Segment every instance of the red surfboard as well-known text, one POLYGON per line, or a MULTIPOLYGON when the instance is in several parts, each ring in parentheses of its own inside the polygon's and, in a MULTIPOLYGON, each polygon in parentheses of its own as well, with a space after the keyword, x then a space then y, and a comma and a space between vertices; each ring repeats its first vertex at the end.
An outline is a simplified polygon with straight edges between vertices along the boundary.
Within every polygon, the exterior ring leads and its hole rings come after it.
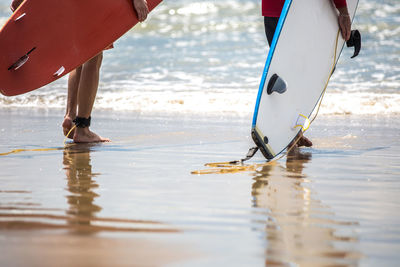
MULTIPOLYGON (((10 96, 22 94, 39 88, 60 78, 99 53, 123 35, 138 22, 137 16, 133 8, 132 0, 25 0, 9 19, 0 32, 0 91, 3 95, 10 96)), ((146 0, 150 11, 163 0, 146 0)))

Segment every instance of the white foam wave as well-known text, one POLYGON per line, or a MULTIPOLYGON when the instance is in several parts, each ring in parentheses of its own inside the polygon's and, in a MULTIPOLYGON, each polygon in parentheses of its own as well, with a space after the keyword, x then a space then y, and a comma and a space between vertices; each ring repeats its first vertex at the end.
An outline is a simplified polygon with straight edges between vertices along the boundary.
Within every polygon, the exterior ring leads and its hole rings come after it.
MULTIPOLYGON (((176 12, 178 14, 187 16, 196 15, 203 15, 211 13, 215 13, 219 11, 217 7, 214 3, 210 2, 195 2, 193 3, 189 3, 186 5, 182 7, 177 9, 176 12)), ((170 8, 169 13, 171 15, 175 14, 175 10, 170 8)))
MULTIPOLYGON (((236 90, 230 91, 223 90, 216 92, 203 92, 199 91, 173 92, 168 91, 148 92, 127 92, 118 94, 110 93, 102 93, 95 104, 103 108, 118 110, 132 110, 146 113, 157 112, 170 113, 168 112, 211 114, 233 114, 237 116, 248 116, 253 113, 256 96, 256 92, 236 90)), ((327 93, 323 100, 319 114, 330 115, 385 115, 400 114, 400 95, 396 94, 379 94, 358 92, 360 93, 327 93)))
MULTIPOLYGON (((233 90, 228 92, 225 90, 219 90, 211 92, 207 91, 192 91, 150 90, 147 91, 145 90, 110 92, 99 92, 95 105, 95 109, 109 109, 119 111, 135 111, 148 114, 157 113, 169 113, 200 114, 219 115, 228 114, 241 117, 247 116, 251 116, 254 110, 256 95, 256 91, 240 90, 233 90)), ((400 115, 400 94, 381 94, 357 92, 359 93, 349 92, 340 93, 334 92, 328 92, 324 98, 320 110, 320 115, 400 115)), ((66 94, 61 95, 44 93, 40 94, 31 93, 28 97, 18 97, 9 98, 0 96, 0 107, 20 107, 57 108, 64 108, 66 101, 66 94)))
POLYGON ((347 114, 356 115, 396 115, 400 114, 400 94, 394 94, 369 93, 361 92, 354 92, 350 93, 344 92, 339 93, 327 93, 323 100, 320 111, 320 114, 333 115, 331 114, 340 115, 349 115, 347 114))

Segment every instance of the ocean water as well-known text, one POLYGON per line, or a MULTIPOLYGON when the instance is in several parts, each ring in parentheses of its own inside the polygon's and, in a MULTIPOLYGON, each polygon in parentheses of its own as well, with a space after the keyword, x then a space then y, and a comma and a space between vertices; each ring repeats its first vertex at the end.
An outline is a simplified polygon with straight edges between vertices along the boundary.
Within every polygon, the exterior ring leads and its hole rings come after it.
MULTIPOLYGON (((134 28, 114 44, 115 48, 105 53, 98 96, 95 105, 95 109, 106 109, 132 111, 148 114, 156 113, 169 114, 167 113, 220 115, 251 116, 253 111, 259 84, 268 49, 263 27, 263 19, 261 15, 261 0, 200 1, 166 0, 153 11, 147 20, 134 28)), ((361 30, 363 41, 361 53, 356 59, 349 59, 353 51, 345 48, 328 88, 320 113, 326 115, 337 114, 350 115, 396 115, 400 113, 400 1, 396 0, 361 0, 353 27, 361 30)), ((34 92, 15 97, 0 96, 0 107, 37 108, 64 108, 67 94, 67 78, 65 77, 34 92)), ((0 0, 0 25, 4 24, 11 13, 8 0, 0 0)))

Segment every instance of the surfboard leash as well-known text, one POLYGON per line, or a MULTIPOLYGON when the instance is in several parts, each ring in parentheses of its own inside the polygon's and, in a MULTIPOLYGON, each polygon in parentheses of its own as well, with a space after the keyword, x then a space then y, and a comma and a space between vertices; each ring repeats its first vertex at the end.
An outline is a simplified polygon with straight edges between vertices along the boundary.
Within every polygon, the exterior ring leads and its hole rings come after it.
POLYGON ((61 150, 65 148, 63 147, 61 148, 48 148, 30 149, 15 149, 4 153, 0 153, 0 156, 5 156, 13 154, 17 154, 23 152, 35 152, 48 151, 52 151, 61 150))
POLYGON ((203 175, 206 174, 218 174, 235 173, 247 171, 253 171, 261 167, 274 164, 278 161, 284 157, 294 148, 301 137, 301 135, 299 135, 294 142, 292 142, 285 153, 283 153, 278 157, 263 163, 258 163, 247 165, 243 163, 252 158, 256 154, 259 149, 258 147, 251 147, 247 153, 244 159, 225 162, 206 163, 204 166, 209 167, 209 169, 196 170, 191 172, 191 174, 203 175))
POLYGON ((281 154, 279 157, 266 161, 268 162, 245 165, 244 162, 250 159, 257 153, 259 149, 257 146, 251 147, 244 158, 240 160, 236 160, 232 161, 224 162, 207 163, 204 165, 210 169, 205 169, 193 171, 192 170, 191 174, 203 175, 204 174, 217 174, 236 173, 246 171, 253 171, 260 167, 268 165, 274 164, 281 159, 287 155, 296 145, 302 136, 303 135, 299 135, 294 142, 289 145, 286 152, 281 154))
POLYGON ((75 124, 69 131, 65 137, 64 141, 63 142, 64 146, 68 145, 66 143, 66 142, 69 137, 71 133, 77 126, 75 124))
POLYGON ((70 145, 66 143, 66 141, 71 132, 76 128, 75 124, 68 133, 65 138, 63 143, 64 145, 64 147, 51 148, 46 148, 28 149, 14 149, 7 152, 1 153, 0 152, 0 156, 6 156, 14 154, 16 154, 24 152, 36 152, 51 151, 62 150, 68 147, 70 145))
POLYGON ((340 30, 339 28, 336 38, 334 54, 334 58, 330 73, 329 77, 326 82, 318 105, 317 108, 317 110, 314 116, 310 121, 310 124, 313 123, 317 116, 319 112, 322 102, 323 99, 325 95, 329 81, 335 69, 336 65, 337 49, 340 32, 340 30))
POLYGON ((256 145, 255 147, 251 147, 244 158, 243 159, 230 161, 224 162, 206 163, 205 166, 210 167, 219 167, 231 165, 231 166, 243 164, 246 161, 250 159, 255 155, 259 148, 256 145))

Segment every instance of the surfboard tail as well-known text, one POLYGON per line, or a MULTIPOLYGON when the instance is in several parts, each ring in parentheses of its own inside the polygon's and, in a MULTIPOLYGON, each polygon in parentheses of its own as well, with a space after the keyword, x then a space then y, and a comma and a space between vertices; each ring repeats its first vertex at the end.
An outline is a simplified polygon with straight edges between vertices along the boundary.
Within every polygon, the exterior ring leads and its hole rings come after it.
POLYGON ((251 133, 252 138, 257 147, 258 147, 264 156, 266 158, 269 160, 273 159, 275 157, 275 153, 272 150, 268 145, 268 141, 269 141, 267 136, 261 137, 260 133, 258 132, 256 127, 253 127, 251 133))

